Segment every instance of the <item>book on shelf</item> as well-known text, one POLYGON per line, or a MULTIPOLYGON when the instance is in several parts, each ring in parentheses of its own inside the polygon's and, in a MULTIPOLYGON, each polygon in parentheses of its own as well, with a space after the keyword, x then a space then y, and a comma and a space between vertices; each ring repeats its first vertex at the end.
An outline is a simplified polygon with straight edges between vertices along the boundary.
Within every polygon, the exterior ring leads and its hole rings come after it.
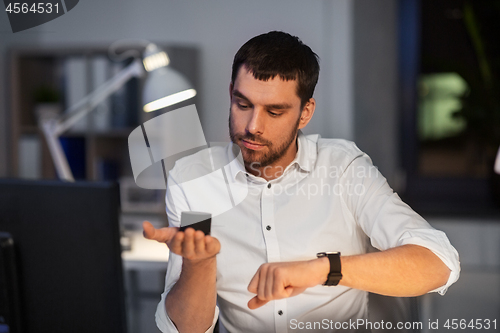
POLYGON ((31 179, 40 179, 42 175, 41 158, 41 145, 40 138, 35 135, 22 135, 19 140, 19 144, 18 149, 19 149, 18 162, 19 169, 18 170, 18 174, 20 178, 31 179))
MULTIPOLYGON (((111 129, 126 128, 137 126, 139 115, 139 89, 140 83, 138 79, 132 78, 122 87, 98 105, 90 112, 76 123, 68 132, 73 133, 84 133, 91 130, 99 132, 104 132, 111 129)), ((89 94, 97 89, 108 80, 118 73, 130 63, 126 62, 111 62, 106 55, 93 55, 88 57, 80 56, 69 56, 64 60, 63 69, 63 77, 65 109, 67 110, 89 94)))
MULTIPOLYGON (((98 89, 104 83, 111 77, 109 60, 104 56, 96 56, 91 59, 92 73, 92 90, 98 89)), ((108 98, 99 104, 90 116, 93 122, 93 128, 98 132, 102 132, 111 129, 111 100, 112 99, 108 98)))
MULTIPOLYGON (((89 93, 88 84, 88 73, 87 69, 86 58, 82 56, 73 56, 66 58, 63 65, 64 79, 64 94, 65 108, 66 112, 72 106, 84 98, 89 93)), ((74 133, 83 132, 88 129, 88 117, 85 116, 72 126, 67 132, 74 133)))

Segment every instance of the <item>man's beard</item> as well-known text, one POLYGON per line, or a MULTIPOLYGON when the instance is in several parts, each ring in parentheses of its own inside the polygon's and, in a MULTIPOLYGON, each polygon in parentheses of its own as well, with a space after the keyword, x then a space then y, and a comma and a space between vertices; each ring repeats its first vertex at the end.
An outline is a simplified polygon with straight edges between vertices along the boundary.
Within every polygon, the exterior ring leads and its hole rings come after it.
POLYGON ((269 149, 265 154, 259 151, 255 151, 239 145, 243 155, 245 166, 250 166, 258 168, 269 166, 283 157, 296 138, 300 121, 300 115, 294 127, 284 142, 277 147, 274 147, 273 143, 251 133, 239 134, 234 133, 234 127, 232 122, 231 111, 230 109, 229 118, 229 132, 231 140, 234 144, 238 144, 238 141, 245 140, 264 145, 269 149))

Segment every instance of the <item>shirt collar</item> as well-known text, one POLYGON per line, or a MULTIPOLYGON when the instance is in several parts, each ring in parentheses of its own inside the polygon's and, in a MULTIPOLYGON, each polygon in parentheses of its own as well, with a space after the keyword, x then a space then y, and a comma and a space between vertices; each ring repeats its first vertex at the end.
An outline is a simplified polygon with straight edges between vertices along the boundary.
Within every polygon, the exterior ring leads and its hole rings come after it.
MULTIPOLYGON (((293 165, 297 165, 301 169, 306 172, 311 172, 314 168, 317 158, 317 143, 320 137, 320 134, 308 135, 307 136, 299 129, 297 138, 298 150, 295 158, 286 169, 286 170, 290 169, 293 165)), ((228 146, 228 155, 230 162, 228 166, 230 173, 235 180, 241 175, 246 177, 247 172, 245 168, 239 148, 231 142, 228 146)))
POLYGON ((320 137, 319 134, 308 135, 304 135, 302 131, 299 129, 298 138, 298 151, 295 159, 291 164, 297 163, 301 169, 307 172, 311 172, 313 170, 316 163, 318 151, 317 147, 317 143, 320 137))

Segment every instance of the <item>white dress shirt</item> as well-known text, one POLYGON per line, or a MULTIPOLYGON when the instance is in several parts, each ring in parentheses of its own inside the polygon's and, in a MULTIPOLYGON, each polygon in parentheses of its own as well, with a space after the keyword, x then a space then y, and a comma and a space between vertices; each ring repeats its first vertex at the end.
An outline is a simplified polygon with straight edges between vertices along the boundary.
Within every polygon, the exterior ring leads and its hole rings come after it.
MULTIPOLYGON (((181 211, 200 211, 213 213, 211 234, 221 242, 221 249, 217 257, 217 307, 214 314, 214 324, 220 314, 220 332, 240 333, 287 332, 299 332, 302 326, 305 331, 336 332, 334 322, 343 323, 368 318, 367 292, 342 286, 329 287, 320 285, 307 289, 300 295, 270 302, 258 309, 250 310, 246 303, 255 295, 247 291, 248 284, 262 263, 313 260, 318 252, 339 251, 345 256, 367 253, 370 246, 383 250, 406 244, 415 244, 428 248, 452 270, 448 282, 434 291, 444 294, 448 287, 458 279, 460 269, 458 255, 443 232, 434 229, 395 194, 367 155, 360 151, 353 142, 337 139, 320 139, 318 135, 306 136, 299 131, 297 155, 281 176, 269 182, 247 172, 239 160, 235 159, 231 143, 227 148, 215 147, 179 160, 169 176, 169 188, 167 192, 167 213, 171 226, 179 226, 181 211), (214 179, 222 180, 222 187, 191 175, 216 175, 213 163, 214 158, 218 160, 225 160, 226 164, 214 179), (308 323, 321 323, 321 330, 305 330, 308 323)), ((181 256, 170 253, 165 287, 156 314, 157 326, 164 332, 177 332, 165 309, 165 297, 179 278, 182 262, 181 256)), ((359 326, 355 332, 362 332, 359 326)), ((212 332, 213 326, 206 332, 212 332)))

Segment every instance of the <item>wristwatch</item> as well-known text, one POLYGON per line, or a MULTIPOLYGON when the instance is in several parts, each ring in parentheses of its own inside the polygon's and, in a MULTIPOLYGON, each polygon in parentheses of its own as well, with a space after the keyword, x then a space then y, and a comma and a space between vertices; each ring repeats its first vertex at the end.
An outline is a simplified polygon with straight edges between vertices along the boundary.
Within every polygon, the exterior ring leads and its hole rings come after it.
POLYGON ((330 270, 326 282, 322 285, 329 286, 336 286, 342 278, 341 269, 340 252, 321 252, 317 254, 317 258, 328 257, 330 264, 330 270))

